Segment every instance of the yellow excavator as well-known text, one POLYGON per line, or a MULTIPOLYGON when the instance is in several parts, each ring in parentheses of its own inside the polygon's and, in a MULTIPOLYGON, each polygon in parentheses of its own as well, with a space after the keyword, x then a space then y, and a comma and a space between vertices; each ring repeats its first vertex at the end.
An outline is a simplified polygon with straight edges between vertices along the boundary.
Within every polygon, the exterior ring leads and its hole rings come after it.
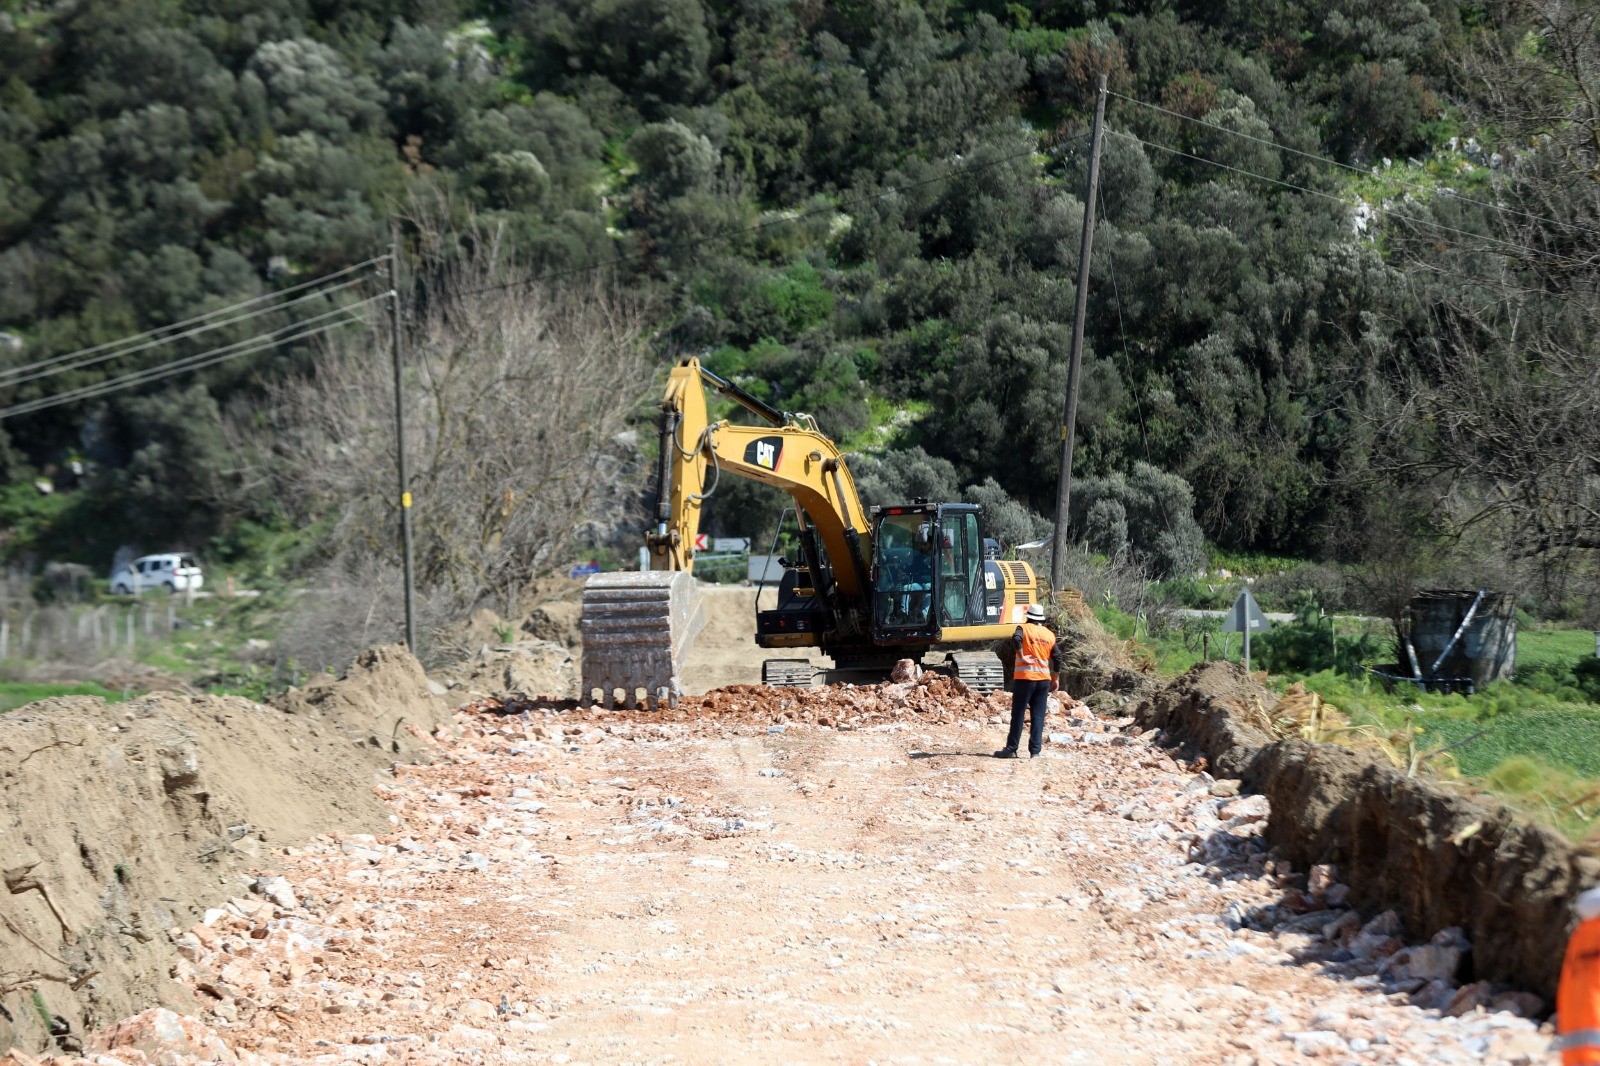
MULTIPOLYGON (((993 646, 1011 635, 1039 594, 1037 579, 1027 562, 999 560, 998 544, 984 536, 980 505, 921 501, 864 509, 844 457, 810 415, 783 413, 689 358, 671 370, 662 407, 655 524, 645 537, 651 569, 594 575, 584 587, 582 702, 635 706, 640 697, 669 707, 681 693, 680 668, 701 619, 692 573, 703 504, 724 475, 750 478, 786 491, 795 504, 800 559, 784 560, 775 608, 756 613, 756 644, 770 650, 818 648, 834 661, 826 679, 884 679, 898 659, 922 660, 931 652, 945 653, 944 661, 925 665, 950 672, 978 691, 992 691, 1004 684, 1003 665, 993 646), (767 424, 747 425, 708 421, 706 389, 726 395, 767 424)), ((773 658, 763 662, 762 683, 783 686, 810 686, 819 671, 808 658, 773 658)))

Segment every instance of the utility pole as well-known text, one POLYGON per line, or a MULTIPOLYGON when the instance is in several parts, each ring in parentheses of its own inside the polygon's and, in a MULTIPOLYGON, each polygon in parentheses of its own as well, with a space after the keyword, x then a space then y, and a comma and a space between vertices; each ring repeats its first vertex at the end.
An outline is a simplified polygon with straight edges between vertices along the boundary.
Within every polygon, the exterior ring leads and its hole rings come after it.
POLYGON ((418 650, 415 627, 413 557, 411 526, 412 499, 409 490, 404 412, 401 348, 401 315, 399 281, 399 251, 398 240, 391 227, 391 250, 389 260, 391 311, 391 346, 395 407, 398 483, 400 504, 404 591, 406 646, 414 655, 418 650))
POLYGON ((1069 377, 1061 432, 1062 454, 1057 484, 1054 541, 1052 550, 1051 587, 1053 594, 1060 593, 1065 582, 1065 561, 1068 548, 1068 534, 1071 476, 1091 254, 1095 223, 1105 104, 1107 92, 1107 76, 1101 73, 1098 81, 1077 279, 1076 300, 1069 360, 1069 377))

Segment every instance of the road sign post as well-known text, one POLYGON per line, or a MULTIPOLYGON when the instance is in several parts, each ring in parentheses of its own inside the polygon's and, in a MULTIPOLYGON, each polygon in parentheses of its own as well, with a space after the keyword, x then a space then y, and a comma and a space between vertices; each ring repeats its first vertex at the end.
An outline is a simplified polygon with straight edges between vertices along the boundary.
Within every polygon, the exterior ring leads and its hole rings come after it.
POLYGON ((1250 672, 1250 648, 1252 631, 1265 631, 1271 629, 1271 623, 1259 607, 1248 587, 1244 587, 1224 620, 1223 632, 1238 632, 1243 634, 1243 665, 1246 672, 1250 672))

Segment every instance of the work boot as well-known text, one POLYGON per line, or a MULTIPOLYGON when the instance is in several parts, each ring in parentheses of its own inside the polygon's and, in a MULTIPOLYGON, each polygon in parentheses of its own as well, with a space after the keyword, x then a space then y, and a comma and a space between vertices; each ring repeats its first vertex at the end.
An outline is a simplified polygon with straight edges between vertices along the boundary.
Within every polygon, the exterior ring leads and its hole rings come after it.
POLYGON ((1010 747, 1005 747, 993 753, 995 758, 1008 759, 1014 759, 1018 758, 1017 749, 1010 747))

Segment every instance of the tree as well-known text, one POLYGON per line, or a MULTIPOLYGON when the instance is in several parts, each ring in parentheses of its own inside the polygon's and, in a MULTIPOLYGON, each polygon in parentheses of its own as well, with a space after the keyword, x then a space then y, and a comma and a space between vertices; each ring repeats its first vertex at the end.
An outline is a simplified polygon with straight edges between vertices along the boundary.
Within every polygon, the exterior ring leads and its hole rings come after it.
MULTIPOLYGON (((506 617, 517 617, 528 584, 554 564, 577 528, 627 499, 628 455, 619 437, 648 386, 637 305, 598 282, 564 290, 524 284, 509 292, 501 285, 521 273, 493 229, 455 233, 432 227, 436 215, 424 212, 418 278, 420 318, 407 333, 409 422, 418 584, 447 621, 464 617, 476 604, 489 604, 506 617)), ((327 530, 321 549, 331 577, 356 596, 363 590, 351 581, 383 573, 395 563, 394 446, 391 385, 386 373, 386 317, 378 318, 371 333, 333 346, 314 375, 278 383, 258 408, 232 421, 232 437, 248 485, 259 486, 297 523, 327 530)), ((397 632, 396 602, 379 597, 361 607, 361 613, 380 609, 389 632, 397 632)), ((348 649, 329 646, 320 656, 336 662, 348 649)))
POLYGON ((1193 515, 1193 495, 1185 480, 1144 463, 1135 463, 1130 473, 1083 479, 1073 486, 1071 522, 1076 535, 1095 548, 1115 557, 1125 548, 1158 577, 1172 577, 1191 572, 1201 559, 1205 541, 1193 515))

